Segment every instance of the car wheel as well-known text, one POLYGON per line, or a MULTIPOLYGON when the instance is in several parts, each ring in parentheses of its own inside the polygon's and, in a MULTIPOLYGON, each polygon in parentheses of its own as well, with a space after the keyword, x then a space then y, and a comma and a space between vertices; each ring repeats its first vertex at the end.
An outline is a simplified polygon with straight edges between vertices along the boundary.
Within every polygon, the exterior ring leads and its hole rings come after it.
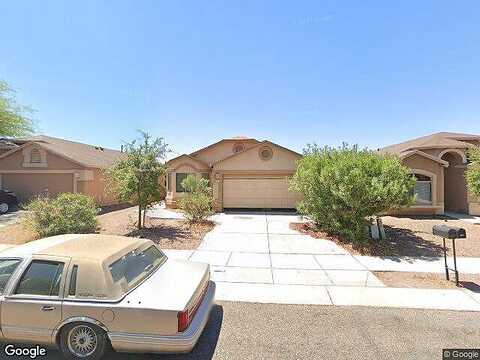
POLYGON ((9 204, 7 203, 0 203, 0 214, 4 214, 8 212, 9 208, 9 204))
POLYGON ((86 360, 97 360, 102 358, 108 347, 109 343, 107 335, 103 330, 92 324, 86 323, 76 323, 65 326, 62 330, 60 336, 60 350, 67 359, 77 360, 81 359, 86 360))

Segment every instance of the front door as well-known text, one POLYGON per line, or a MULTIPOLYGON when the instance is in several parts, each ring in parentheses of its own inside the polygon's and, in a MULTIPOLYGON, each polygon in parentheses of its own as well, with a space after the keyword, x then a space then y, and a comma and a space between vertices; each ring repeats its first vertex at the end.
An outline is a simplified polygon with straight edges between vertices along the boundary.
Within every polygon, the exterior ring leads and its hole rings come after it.
POLYGON ((51 343, 53 331, 61 321, 62 317, 61 308, 66 269, 68 268, 69 258, 63 258, 49 259, 33 258, 9 294, 5 296, 1 308, 1 324, 4 337, 12 341, 43 343, 51 343))

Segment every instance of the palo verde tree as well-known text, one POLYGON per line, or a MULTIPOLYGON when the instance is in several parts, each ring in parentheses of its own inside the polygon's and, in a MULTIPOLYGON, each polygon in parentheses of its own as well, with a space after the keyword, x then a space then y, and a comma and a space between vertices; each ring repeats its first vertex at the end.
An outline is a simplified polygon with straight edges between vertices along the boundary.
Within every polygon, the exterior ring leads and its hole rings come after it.
POLYGON ((475 147, 468 150, 468 157, 470 162, 467 168, 466 173, 466 177, 468 188, 470 192, 480 198, 480 147, 475 147))
POLYGON ((27 135, 33 133, 33 120, 27 115, 33 111, 31 108, 17 104, 14 95, 14 90, 4 81, 0 80, 0 137, 14 137, 27 135))
POLYGON ((153 139, 147 132, 140 131, 142 138, 131 142, 124 145, 125 153, 113 166, 106 170, 106 177, 109 191, 115 195, 117 199, 121 201, 132 202, 138 204, 138 229, 143 228, 142 213, 153 203, 160 200, 164 192, 163 185, 160 181, 161 177, 165 174, 165 166, 161 161, 166 156, 167 146, 162 138, 157 138, 153 139))

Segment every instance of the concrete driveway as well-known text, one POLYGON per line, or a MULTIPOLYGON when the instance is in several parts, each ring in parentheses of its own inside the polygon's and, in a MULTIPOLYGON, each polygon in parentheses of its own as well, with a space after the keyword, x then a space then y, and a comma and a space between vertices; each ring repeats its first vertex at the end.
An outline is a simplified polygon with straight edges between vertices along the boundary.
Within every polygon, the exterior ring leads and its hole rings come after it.
POLYGON ((193 253, 190 259, 194 261, 201 261, 211 263, 213 272, 213 279, 218 282, 235 283, 293 285, 331 285, 354 286, 384 286, 381 282, 354 257, 333 242, 326 240, 319 240, 290 229, 289 224, 293 222, 303 222, 302 218, 298 215, 279 213, 265 213, 230 213, 218 215, 215 220, 219 223, 211 232, 206 235, 198 250, 193 253))
POLYGON ((218 224, 212 231, 208 233, 196 251, 167 251, 169 256, 210 263, 212 271, 212 279, 217 282, 217 298, 225 300, 240 301, 250 301, 268 303, 332 304, 332 300, 327 288, 331 286, 366 287, 384 287, 383 283, 370 272, 354 257, 331 241, 313 238, 290 229, 289 223, 303 221, 299 215, 280 213, 247 212, 249 213, 227 213, 216 215, 213 220, 218 224))
POLYGON ((21 217, 25 212, 26 211, 21 210, 17 210, 15 211, 9 212, 0 216, 0 228, 13 224, 14 224, 20 221, 21 217))

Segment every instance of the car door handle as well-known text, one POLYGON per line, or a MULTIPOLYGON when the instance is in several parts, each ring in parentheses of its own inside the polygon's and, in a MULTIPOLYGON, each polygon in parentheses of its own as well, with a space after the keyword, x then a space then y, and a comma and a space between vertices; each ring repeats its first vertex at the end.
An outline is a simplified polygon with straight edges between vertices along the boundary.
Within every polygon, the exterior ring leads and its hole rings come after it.
POLYGON ((41 310, 44 311, 51 311, 55 310, 55 307, 53 306, 42 306, 41 310))

